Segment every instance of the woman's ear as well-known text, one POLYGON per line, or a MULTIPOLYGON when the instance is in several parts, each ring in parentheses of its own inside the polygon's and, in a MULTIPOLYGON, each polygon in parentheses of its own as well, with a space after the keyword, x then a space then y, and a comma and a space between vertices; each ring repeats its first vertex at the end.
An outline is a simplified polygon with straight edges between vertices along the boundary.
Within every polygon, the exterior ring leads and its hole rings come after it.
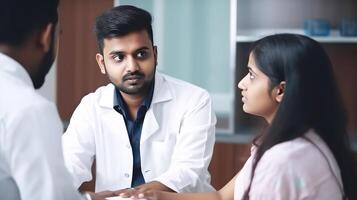
POLYGON ((103 55, 102 55, 99 53, 97 53, 96 56, 96 60, 100 69, 100 70, 102 74, 106 74, 105 66, 104 62, 104 58, 103 55))
POLYGON ((276 87, 274 93, 275 91, 275 100, 279 103, 281 103, 282 100, 285 92, 286 82, 284 81, 280 82, 276 87))

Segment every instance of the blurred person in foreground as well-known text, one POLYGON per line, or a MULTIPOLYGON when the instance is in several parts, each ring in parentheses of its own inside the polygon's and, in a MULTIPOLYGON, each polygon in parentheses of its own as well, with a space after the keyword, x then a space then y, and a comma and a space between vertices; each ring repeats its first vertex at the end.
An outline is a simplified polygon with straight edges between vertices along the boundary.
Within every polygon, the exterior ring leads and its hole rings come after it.
POLYGON ((55 58, 56 44, 55 32, 58 18, 57 9, 59 0, 48 0, 44 1, 36 0, 1 0, 0 13, 0 141, 0 200, 7 200, 69 200, 90 199, 95 200, 103 199, 96 195, 87 193, 82 196, 74 187, 70 176, 64 164, 61 142, 61 136, 63 128, 54 104, 46 100, 35 91, 43 85, 45 78, 55 58))

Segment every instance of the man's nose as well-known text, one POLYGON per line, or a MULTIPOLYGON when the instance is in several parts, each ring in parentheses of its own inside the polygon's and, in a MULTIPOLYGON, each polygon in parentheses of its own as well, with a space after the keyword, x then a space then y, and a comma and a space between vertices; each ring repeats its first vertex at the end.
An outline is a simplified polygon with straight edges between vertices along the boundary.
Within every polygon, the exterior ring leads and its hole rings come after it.
POLYGON ((130 72, 134 72, 138 70, 139 70, 139 65, 137 61, 136 62, 135 58, 131 57, 128 57, 126 69, 126 71, 130 72))

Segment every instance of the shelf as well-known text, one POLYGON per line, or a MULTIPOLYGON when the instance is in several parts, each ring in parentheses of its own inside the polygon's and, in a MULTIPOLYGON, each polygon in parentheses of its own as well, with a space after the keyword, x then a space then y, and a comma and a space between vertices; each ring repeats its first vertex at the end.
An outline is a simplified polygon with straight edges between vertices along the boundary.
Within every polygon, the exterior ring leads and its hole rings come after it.
MULTIPOLYGON (((243 30, 237 31, 236 43, 237 42, 253 42, 266 36, 279 33, 290 33, 306 35, 302 29, 252 29, 250 30, 243 30)), ((332 30, 329 36, 317 36, 319 37, 313 36, 308 36, 319 42, 324 43, 357 43, 357 37, 340 36, 339 31, 337 30, 332 30)))

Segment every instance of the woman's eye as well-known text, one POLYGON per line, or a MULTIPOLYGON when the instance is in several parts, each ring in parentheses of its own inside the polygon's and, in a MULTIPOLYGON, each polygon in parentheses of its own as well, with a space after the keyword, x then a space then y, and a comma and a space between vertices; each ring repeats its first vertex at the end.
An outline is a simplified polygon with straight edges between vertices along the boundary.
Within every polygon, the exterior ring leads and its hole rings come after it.
POLYGON ((249 75, 249 79, 253 80, 255 77, 253 73, 251 72, 249 72, 248 75, 249 75))

